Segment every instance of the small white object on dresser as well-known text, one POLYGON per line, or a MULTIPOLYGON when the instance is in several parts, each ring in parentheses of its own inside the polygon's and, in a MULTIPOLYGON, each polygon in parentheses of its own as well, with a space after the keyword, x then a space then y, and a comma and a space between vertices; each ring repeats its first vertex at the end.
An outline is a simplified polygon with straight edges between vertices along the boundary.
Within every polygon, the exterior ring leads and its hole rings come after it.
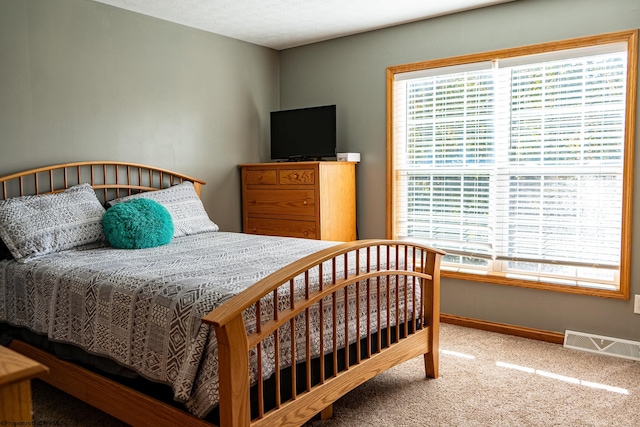
POLYGON ((360 153, 337 153, 337 161, 339 161, 360 162, 360 153))

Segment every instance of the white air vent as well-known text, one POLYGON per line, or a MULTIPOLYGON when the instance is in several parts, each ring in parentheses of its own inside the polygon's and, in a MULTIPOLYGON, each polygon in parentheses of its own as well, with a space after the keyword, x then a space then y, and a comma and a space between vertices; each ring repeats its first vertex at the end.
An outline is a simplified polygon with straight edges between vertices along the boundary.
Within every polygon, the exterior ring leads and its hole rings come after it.
POLYGON ((627 340, 603 336, 566 330, 565 334, 564 343, 564 347, 579 350, 600 354, 635 360, 640 360, 640 342, 631 341, 627 340))

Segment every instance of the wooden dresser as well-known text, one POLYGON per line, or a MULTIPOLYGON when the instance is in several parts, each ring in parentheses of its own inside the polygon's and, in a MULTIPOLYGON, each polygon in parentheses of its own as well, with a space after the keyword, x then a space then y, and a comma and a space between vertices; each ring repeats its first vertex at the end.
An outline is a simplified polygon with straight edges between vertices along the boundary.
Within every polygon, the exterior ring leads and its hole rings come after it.
POLYGON ((32 425, 32 412, 31 389, 30 380, 35 377, 44 374, 48 372, 48 368, 43 365, 28 358, 5 347, 0 346, 0 424, 7 421, 7 425, 32 425))
POLYGON ((246 164, 240 165, 242 176, 243 229, 245 233, 341 241, 351 241, 356 239, 355 162, 319 161, 310 162, 293 162, 246 164))

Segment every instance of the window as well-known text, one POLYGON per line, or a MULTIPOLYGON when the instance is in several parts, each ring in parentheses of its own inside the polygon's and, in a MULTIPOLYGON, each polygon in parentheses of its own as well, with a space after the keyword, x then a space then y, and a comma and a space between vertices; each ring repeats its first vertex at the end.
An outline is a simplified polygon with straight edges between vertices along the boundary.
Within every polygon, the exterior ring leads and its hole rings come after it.
POLYGON ((636 30, 392 67, 388 68, 388 238, 420 241, 447 251, 442 268, 442 276, 620 298, 629 298, 632 185, 638 34, 636 30))

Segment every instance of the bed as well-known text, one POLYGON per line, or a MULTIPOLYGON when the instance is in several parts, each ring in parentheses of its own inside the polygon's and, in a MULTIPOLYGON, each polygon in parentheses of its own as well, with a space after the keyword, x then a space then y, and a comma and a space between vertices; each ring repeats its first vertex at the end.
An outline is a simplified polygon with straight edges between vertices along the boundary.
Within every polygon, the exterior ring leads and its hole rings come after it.
POLYGON ((9 250, 19 255, 0 261, 0 325, 46 341, 44 346, 13 332, 9 347, 48 366, 52 372, 42 380, 132 425, 300 426, 317 414, 330 415, 332 402, 382 371, 423 354, 426 377, 438 378, 439 282, 440 251, 406 241, 367 240, 342 243, 222 232, 207 216, 198 198, 204 182, 183 174, 139 164, 119 162, 76 162, 25 171, 1 178, 0 221, 9 250), (53 197, 51 217, 67 218, 61 200, 83 193, 82 212, 95 216, 101 213, 96 204, 114 206, 139 198, 154 199, 168 208, 176 228, 170 243, 135 250, 114 248, 87 231, 89 220, 82 222, 82 237, 69 244, 73 230, 58 231, 56 220, 43 220, 40 229, 57 229, 57 237, 47 236, 35 250, 30 242, 24 251, 7 230, 18 229, 7 218, 7 205, 14 207, 42 197, 53 197), (90 359, 106 360, 147 384, 145 390, 92 366, 63 359, 44 349, 56 344, 79 349, 90 359), (155 384, 171 391, 169 400, 155 395, 155 384))

